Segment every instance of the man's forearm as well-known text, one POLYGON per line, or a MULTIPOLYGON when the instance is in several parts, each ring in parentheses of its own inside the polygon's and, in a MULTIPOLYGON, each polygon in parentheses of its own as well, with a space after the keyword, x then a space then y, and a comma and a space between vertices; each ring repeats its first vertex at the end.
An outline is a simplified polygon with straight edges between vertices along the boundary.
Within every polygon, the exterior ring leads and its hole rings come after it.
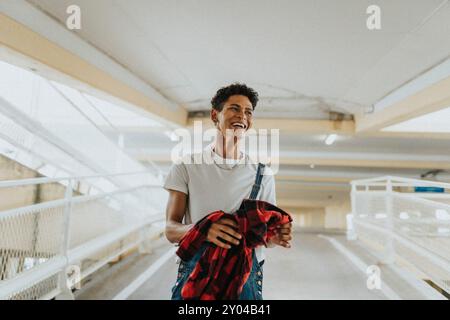
POLYGON ((173 221, 168 221, 166 225, 165 232, 166 238, 172 243, 178 243, 181 239, 189 230, 193 225, 192 223, 188 225, 173 221))

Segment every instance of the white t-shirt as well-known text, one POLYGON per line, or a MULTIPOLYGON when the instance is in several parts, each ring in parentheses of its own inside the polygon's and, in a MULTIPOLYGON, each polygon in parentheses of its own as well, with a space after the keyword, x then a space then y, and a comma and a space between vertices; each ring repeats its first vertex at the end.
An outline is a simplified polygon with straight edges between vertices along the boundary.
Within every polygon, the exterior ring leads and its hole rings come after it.
MULTIPOLYGON (((248 155, 242 155, 240 160, 223 159, 219 156, 209 146, 204 149, 202 153, 191 155, 180 163, 172 165, 163 187, 168 190, 174 190, 182 192, 188 195, 188 199, 187 208, 184 219, 184 223, 188 224, 195 223, 207 215, 215 211, 221 210, 227 213, 235 213, 239 208, 242 201, 249 198, 252 187, 255 181, 258 163, 249 160, 248 155), (195 159, 201 158, 208 160, 201 163, 194 162, 195 159)), ((266 201, 276 205, 275 184, 273 175, 269 174, 265 174, 263 177, 260 190, 256 199, 266 201)), ((264 246, 260 246, 254 250, 260 263, 265 258, 264 251, 264 246)), ((270 169, 266 167, 264 172, 268 173, 270 169)))

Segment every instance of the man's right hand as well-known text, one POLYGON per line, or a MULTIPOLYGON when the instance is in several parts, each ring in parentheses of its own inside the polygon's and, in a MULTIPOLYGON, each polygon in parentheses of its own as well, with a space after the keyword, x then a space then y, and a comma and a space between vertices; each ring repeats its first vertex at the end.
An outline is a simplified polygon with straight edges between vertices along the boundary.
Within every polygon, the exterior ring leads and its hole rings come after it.
POLYGON ((210 226, 207 236, 207 241, 211 242, 222 248, 227 249, 231 248, 231 244, 238 245, 239 241, 242 237, 236 230, 239 228, 236 222, 230 219, 226 218, 222 218, 210 226))

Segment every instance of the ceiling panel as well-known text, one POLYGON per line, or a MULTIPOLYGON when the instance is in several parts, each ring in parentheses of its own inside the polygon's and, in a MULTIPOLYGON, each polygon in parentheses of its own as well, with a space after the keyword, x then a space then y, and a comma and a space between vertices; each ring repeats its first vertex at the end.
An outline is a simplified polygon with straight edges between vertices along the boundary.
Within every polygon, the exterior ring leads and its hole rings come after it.
POLYGON ((82 28, 78 34, 155 87, 166 96, 179 103, 183 102, 188 109, 208 109, 210 99, 219 87, 234 81, 242 81, 254 86, 262 96, 273 98, 262 102, 261 107, 270 111, 267 116, 288 112, 291 117, 296 110, 299 118, 309 113, 303 108, 295 106, 304 104, 319 111, 331 109, 353 113, 368 106, 391 90, 413 77, 449 53, 450 42, 442 41, 448 30, 448 5, 430 19, 425 20, 442 1, 438 0, 422 1, 418 0, 378 1, 382 14, 382 30, 370 31, 366 28, 366 9, 373 1, 350 0, 337 2, 324 0, 304 1, 221 1, 131 0, 127 1, 107 0, 30 0, 62 21, 66 18, 65 8, 70 4, 79 4, 82 10, 82 28), (418 30, 411 36, 407 36, 411 30, 418 30), (290 97, 292 104, 281 98, 290 97))

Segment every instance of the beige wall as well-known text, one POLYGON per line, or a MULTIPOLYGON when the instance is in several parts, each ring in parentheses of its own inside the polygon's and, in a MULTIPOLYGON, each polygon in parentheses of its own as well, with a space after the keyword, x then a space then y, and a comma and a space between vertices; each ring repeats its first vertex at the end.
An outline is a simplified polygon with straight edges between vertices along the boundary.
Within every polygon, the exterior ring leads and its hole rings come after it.
MULTIPOLYGON (((52 200, 64 198, 65 188, 61 185, 56 183, 52 183, 48 184, 5 188, 0 188, 0 211, 52 200)), ((39 177, 38 173, 12 160, 0 155, 0 181, 5 180, 11 180, 32 178, 39 177)))
POLYGON ((336 205, 328 206, 325 208, 325 212, 324 227, 327 228, 346 229, 346 216, 351 210, 351 205, 350 200, 346 200, 341 203, 336 205))
POLYGON ((294 228, 317 228, 340 229, 346 229, 346 216, 351 210, 350 200, 346 199, 338 203, 325 207, 288 207, 284 209, 292 215, 294 228))
MULTIPOLYGON (((36 190, 35 186, 22 186, 24 187, 4 188, 0 188, 0 210, 4 210, 19 207, 26 205, 32 204, 35 202, 36 194, 36 190)), ((32 178, 37 176, 36 172, 23 166, 18 163, 0 155, 0 180, 10 180, 32 178)))
POLYGON ((324 208, 304 207, 300 207, 298 208, 288 208, 285 210, 292 215, 294 228, 304 227, 309 228, 324 228, 324 220, 325 212, 324 208))

